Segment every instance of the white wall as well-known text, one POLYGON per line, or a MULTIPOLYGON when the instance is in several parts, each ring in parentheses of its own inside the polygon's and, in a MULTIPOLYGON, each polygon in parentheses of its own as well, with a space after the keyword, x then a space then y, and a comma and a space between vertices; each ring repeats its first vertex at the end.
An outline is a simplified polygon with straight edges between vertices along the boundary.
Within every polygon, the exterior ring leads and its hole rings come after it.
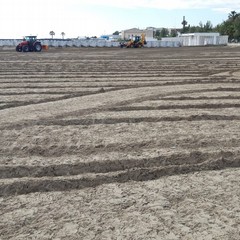
POLYGON ((16 46, 18 43, 19 42, 23 40, 9 39, 0 39, 0 44, 1 48, 3 46, 16 46))
MULTIPOLYGON (((119 42, 108 41, 103 39, 80 39, 64 40, 58 39, 60 40, 54 39, 38 39, 41 41, 42 45, 47 45, 51 47, 119 47, 119 42)), ((177 47, 181 46, 180 41, 147 41, 147 43, 144 47, 177 47)), ((0 47, 6 46, 13 47, 17 46, 18 43, 22 41, 23 40, 15 40, 11 39, 7 40, 0 39, 0 47)))
MULTIPOLYGON (((219 33, 192 33, 190 34, 183 34, 178 37, 164 38, 160 41, 155 40, 151 38, 146 39, 147 42, 146 47, 169 47, 190 46, 194 46, 217 45, 228 45, 228 36, 220 36, 219 33)), ((54 47, 119 47, 119 42, 111 42, 104 39, 68 39, 65 40, 61 39, 39 39, 43 45, 46 45, 54 47)), ((0 47, 7 46, 11 47, 15 47, 18 43, 22 41, 21 39, 0 39, 0 47)))
POLYGON ((175 41, 180 42, 182 46, 197 46, 216 45, 227 45, 228 43, 228 36, 220 36, 219 33, 195 33, 193 34, 182 34, 181 36, 173 38, 164 38, 161 40, 168 41, 175 41))

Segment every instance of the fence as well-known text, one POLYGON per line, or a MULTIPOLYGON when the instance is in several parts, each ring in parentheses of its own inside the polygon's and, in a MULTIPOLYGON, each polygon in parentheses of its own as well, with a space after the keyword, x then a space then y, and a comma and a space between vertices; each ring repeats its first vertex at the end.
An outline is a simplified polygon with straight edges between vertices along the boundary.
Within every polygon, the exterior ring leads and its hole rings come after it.
MULTIPOLYGON (((108 41, 104 39, 65 39, 67 40, 61 39, 39 39, 43 45, 47 45, 51 47, 118 47, 120 46, 119 42, 108 41)), ((151 48, 164 47, 179 47, 181 46, 180 41, 159 41, 155 40, 157 41, 148 41, 145 47, 151 48)), ((5 47, 3 46, 10 47, 15 47, 18 43, 22 41, 21 39, 0 39, 0 47, 5 47)))

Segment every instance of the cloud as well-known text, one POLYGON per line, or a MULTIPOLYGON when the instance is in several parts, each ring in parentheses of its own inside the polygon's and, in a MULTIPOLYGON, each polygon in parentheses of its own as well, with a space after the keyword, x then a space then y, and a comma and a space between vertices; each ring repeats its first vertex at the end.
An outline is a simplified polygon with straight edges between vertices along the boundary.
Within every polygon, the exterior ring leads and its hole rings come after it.
POLYGON ((169 9, 167 10, 174 9, 174 10, 181 9, 193 9, 206 8, 215 10, 218 9, 231 9, 236 10, 240 9, 240 4, 239 0, 202 0, 203 1, 195 0, 174 0, 170 1, 150 0, 135 0, 137 1, 131 0, 133 1, 125 0, 118 1, 108 0, 83 0, 83 2, 93 5, 108 6, 116 7, 121 8, 146 8, 169 9))
MULTIPOLYGON (((206 14, 208 18, 216 18, 220 15, 227 14, 234 10, 240 13, 240 1, 238 0, 174 0, 167 1, 161 0, 42 0, 33 4, 33 0, 25 0, 23 4, 19 4, 19 0, 1 0, 0 17, 0 37, 20 37, 26 34, 37 34, 40 36, 49 37, 49 31, 54 30, 57 37, 61 37, 60 34, 62 31, 66 32, 66 37, 74 36, 95 34, 99 35, 106 32, 112 32, 113 30, 135 26, 139 27, 147 25, 160 24, 164 24, 168 25, 173 23, 175 16, 170 19, 165 16, 166 22, 163 18, 160 23, 156 21, 156 16, 150 13, 152 9, 167 10, 175 10, 175 13, 184 12, 180 10, 197 9, 204 10, 198 12, 202 15, 194 16, 197 20, 206 18, 204 9, 208 10, 206 14), (134 9, 133 13, 134 17, 125 9, 134 9), (120 11, 123 19, 115 17, 120 11), (141 15, 145 9, 148 9, 146 16, 141 15)), ((191 11, 196 13, 198 11, 191 11)))

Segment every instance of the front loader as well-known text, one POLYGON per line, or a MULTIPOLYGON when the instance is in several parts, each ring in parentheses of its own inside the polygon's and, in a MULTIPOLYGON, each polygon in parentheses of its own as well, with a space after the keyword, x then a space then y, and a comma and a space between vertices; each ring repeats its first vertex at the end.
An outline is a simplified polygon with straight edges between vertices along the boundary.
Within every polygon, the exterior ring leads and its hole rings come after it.
POLYGON ((134 36, 134 38, 129 40, 128 42, 120 43, 120 47, 123 48, 123 47, 130 48, 140 48, 145 47, 143 46, 147 43, 145 39, 145 34, 140 35, 142 36, 134 36))

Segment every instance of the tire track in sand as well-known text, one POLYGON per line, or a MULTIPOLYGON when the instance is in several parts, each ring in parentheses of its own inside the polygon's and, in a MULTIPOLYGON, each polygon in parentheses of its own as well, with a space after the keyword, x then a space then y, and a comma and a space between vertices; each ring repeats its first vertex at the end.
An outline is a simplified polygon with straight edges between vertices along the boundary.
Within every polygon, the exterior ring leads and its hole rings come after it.
MULTIPOLYGON (((156 96, 166 96, 176 94, 180 92, 182 93, 197 89, 200 90, 207 90, 218 87, 233 88, 235 84, 219 83, 220 84, 214 83, 216 84, 196 84, 182 85, 175 87, 171 86, 149 87, 137 88, 137 90, 133 88, 131 89, 122 90, 111 92, 103 93, 87 96, 79 97, 52 102, 38 104, 18 107, 16 108, 4 109, 0 111, 0 124, 2 129, 6 126, 18 123, 23 123, 27 121, 34 121, 46 119, 50 119, 55 118, 61 116, 66 116, 75 112, 90 113, 97 110, 98 111, 128 102, 135 102, 140 101, 145 98, 150 98, 156 96)), ((238 84, 235 85, 238 87, 238 84)))

